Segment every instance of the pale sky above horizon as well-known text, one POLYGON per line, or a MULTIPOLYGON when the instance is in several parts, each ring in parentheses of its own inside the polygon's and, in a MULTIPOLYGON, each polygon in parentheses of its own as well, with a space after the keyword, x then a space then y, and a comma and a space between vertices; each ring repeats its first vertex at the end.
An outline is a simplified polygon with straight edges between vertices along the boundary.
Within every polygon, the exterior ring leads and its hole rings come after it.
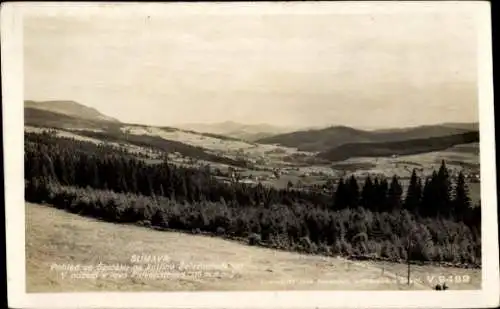
POLYGON ((399 127, 446 122, 478 122, 476 34, 475 15, 465 10, 456 11, 448 8, 424 13, 324 14, 266 14, 260 13, 236 14, 171 14, 99 15, 92 18, 83 14, 59 14, 50 16, 42 13, 24 18, 24 74, 25 100, 74 100, 125 122, 159 125, 232 121, 250 124, 266 123, 282 126, 312 126, 345 125, 367 128, 399 127))

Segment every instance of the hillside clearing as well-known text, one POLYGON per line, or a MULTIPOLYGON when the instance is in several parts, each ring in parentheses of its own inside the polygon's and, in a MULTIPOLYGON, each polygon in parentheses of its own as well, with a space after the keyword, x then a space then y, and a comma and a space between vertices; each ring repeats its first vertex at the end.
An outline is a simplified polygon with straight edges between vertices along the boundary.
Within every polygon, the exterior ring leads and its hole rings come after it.
MULTIPOLYGON (((122 149, 132 154, 146 156, 150 159, 157 159, 160 157, 153 152, 151 148, 137 146, 129 143, 122 143, 110 142, 78 134, 79 131, 82 131, 86 129, 77 129, 65 130, 49 128, 44 128, 29 126, 25 126, 23 130, 27 133, 34 133, 41 134, 45 132, 52 132, 56 136, 61 138, 65 138, 72 139, 79 141, 92 143, 96 145, 107 145, 118 149, 122 149)), ((89 130, 95 132, 100 132, 102 131, 96 130, 89 130)), ((155 160, 152 161, 156 162, 155 160)))
MULTIPOLYGON (((341 258, 306 255, 248 246, 235 242, 212 237, 171 232, 161 232, 137 226, 106 223, 72 214, 48 206, 26 203, 26 254, 27 292, 120 291, 268 290, 389 290, 408 289, 408 285, 399 283, 405 280, 406 269, 400 265, 384 264, 376 262, 353 262, 341 258), (169 256, 170 261, 152 265, 165 267, 161 272, 177 276, 184 273, 166 269, 168 265, 191 265, 195 270, 200 267, 211 268, 202 276, 185 273, 183 277, 157 279, 135 276, 126 271, 120 273, 111 273, 104 279, 99 272, 97 278, 71 278, 71 271, 66 271, 66 277, 51 267, 64 264, 78 265, 119 264, 131 267, 135 265, 131 259, 135 255, 169 256)), ((415 289, 425 289, 432 285, 425 282, 426 274, 438 276, 444 272, 454 273, 455 269, 430 266, 421 266, 418 275, 425 280, 422 284, 416 283, 409 287, 415 289)), ((460 270, 456 271, 469 276, 471 280, 468 284, 450 285, 450 288, 471 289, 479 288, 481 274, 480 270, 460 270)), ((80 272, 80 276, 86 274, 91 272, 80 272)))
POLYGON ((126 126, 121 128, 122 132, 137 135, 147 135, 158 136, 165 139, 186 143, 195 146, 199 146, 211 150, 226 150, 239 149, 252 148, 251 144, 241 141, 229 141, 216 138, 188 132, 179 130, 169 131, 153 127, 146 127, 148 128, 140 127, 126 126))
POLYGON ((180 130, 165 130, 160 128, 154 127, 124 126, 120 129, 125 134, 156 136, 164 139, 183 143, 197 147, 201 147, 214 152, 227 154, 251 156, 251 157, 274 156, 278 158, 281 158, 286 155, 297 153, 303 153, 312 155, 312 153, 299 152, 296 148, 283 147, 274 145, 258 144, 249 143, 244 141, 216 138, 199 133, 180 130))

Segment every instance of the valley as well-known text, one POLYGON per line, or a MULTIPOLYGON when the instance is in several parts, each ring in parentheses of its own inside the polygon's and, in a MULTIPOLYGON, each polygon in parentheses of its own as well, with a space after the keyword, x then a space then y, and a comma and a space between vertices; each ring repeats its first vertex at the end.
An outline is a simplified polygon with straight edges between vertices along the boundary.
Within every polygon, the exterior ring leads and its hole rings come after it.
MULTIPOLYGON (((255 142, 185 129, 121 123, 105 116, 100 116, 76 104, 63 105, 78 111, 55 110, 51 105, 29 105, 25 110, 25 160, 27 231, 27 289, 32 292, 81 291, 105 290, 109 291, 146 290, 152 291, 191 290, 364 290, 433 289, 436 278, 466 278, 468 282, 450 285, 452 289, 478 288, 480 284, 480 212, 479 141, 463 143, 451 135, 428 137, 432 146, 440 139, 452 142, 427 152, 406 150, 406 155, 374 156, 351 156, 339 161, 321 158, 322 152, 300 150, 296 147, 255 142), (210 275, 171 273, 161 280, 121 273, 98 278, 91 274, 56 275, 49 264, 123 264, 126 269, 133 269, 126 257, 140 251, 167 254, 178 263, 215 263, 227 259, 227 265, 210 275), (452 191, 464 189, 469 208, 451 208, 449 213, 464 218, 460 223, 428 202, 427 178, 438 182, 445 163, 452 191), (419 215, 410 208, 408 192, 415 189, 414 178, 420 179, 419 215), (405 260, 411 253, 415 262, 412 283, 407 285, 405 260), (416 237, 416 247, 410 252, 405 249, 405 237, 416 237), (229 270, 226 266, 240 263, 242 268, 229 270)), ((400 142, 379 142, 411 145, 410 139, 400 142)), ((366 142, 361 148, 368 149, 374 142, 366 142)), ((419 142, 426 147, 427 141, 420 135, 419 142)))
MULTIPOLYGON (((389 141, 406 140, 411 149, 413 137, 425 142, 424 136, 441 145, 441 139, 449 138, 451 133, 475 132, 468 129, 476 129, 478 125, 450 124, 393 130, 364 131, 343 127, 335 127, 319 130, 311 130, 285 134, 265 139, 260 142, 251 142, 236 138, 176 128, 125 124, 110 120, 107 116, 77 118, 73 116, 83 108, 80 106, 76 112, 55 111, 55 107, 48 105, 39 106, 31 102, 25 107, 25 132, 40 132, 49 129, 59 136, 100 144, 107 144, 136 154, 151 163, 157 163, 166 158, 171 162, 179 165, 210 169, 221 181, 230 182, 238 181, 248 184, 256 184, 260 183, 278 188, 306 188, 312 185, 323 186, 336 179, 353 175, 363 181, 367 176, 388 178, 397 174, 405 188, 414 168, 423 180, 431 176, 444 159, 455 178, 460 170, 466 174, 472 199, 474 203, 480 200, 479 161, 479 144, 473 136, 471 142, 461 143, 460 138, 442 149, 426 151, 419 150, 414 153, 405 146, 406 155, 392 155, 370 157, 361 155, 339 160, 330 161, 322 157, 322 153, 315 151, 298 150, 302 149, 320 149, 293 142, 290 140, 307 140, 323 141, 327 150, 325 137, 330 139, 329 145, 338 145, 339 151, 348 146, 358 151, 373 145, 372 149, 389 141), (360 142, 359 147, 351 142, 360 142), (374 144, 374 139, 381 142, 374 144)), ((94 115, 92 112, 83 113, 94 115)))

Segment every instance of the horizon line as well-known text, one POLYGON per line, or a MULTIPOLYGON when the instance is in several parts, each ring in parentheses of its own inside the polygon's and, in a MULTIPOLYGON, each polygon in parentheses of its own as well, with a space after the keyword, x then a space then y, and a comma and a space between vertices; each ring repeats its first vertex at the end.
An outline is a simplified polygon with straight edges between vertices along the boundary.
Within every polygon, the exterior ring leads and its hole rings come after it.
POLYGON ((170 127, 180 129, 178 126, 194 125, 218 125, 226 123, 232 123, 243 126, 262 126, 267 125, 273 127, 284 129, 289 129, 296 130, 278 134, 283 134, 301 131, 311 131, 322 130, 335 127, 343 127, 367 131, 371 131, 401 129, 406 129, 429 126, 437 126, 449 124, 479 124, 479 120, 471 121, 450 121, 434 123, 411 124, 407 126, 385 127, 373 127, 375 126, 366 127, 349 124, 339 124, 311 125, 300 125, 298 126, 289 124, 287 125, 276 125, 268 122, 254 123, 245 123, 236 121, 229 119, 221 121, 209 122, 196 121, 179 123, 160 124, 129 122, 124 121, 118 117, 106 114, 105 114, 95 107, 87 105, 83 103, 69 99, 54 99, 44 100, 24 99, 23 104, 29 101, 36 103, 55 102, 72 102, 97 111, 103 116, 116 119, 122 124, 158 127, 170 127))

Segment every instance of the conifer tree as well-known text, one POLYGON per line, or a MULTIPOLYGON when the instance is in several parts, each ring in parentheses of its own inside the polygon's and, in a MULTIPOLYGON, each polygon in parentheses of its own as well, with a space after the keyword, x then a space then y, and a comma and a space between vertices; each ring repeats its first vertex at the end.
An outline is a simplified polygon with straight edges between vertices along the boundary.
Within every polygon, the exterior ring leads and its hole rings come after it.
POLYGON ((365 180, 364 186, 363 186, 361 194, 361 206, 367 209, 374 210, 374 186, 370 176, 368 175, 365 180))
POLYGON ((448 170, 443 159, 437 175, 435 187, 436 193, 436 204, 437 216, 441 216, 448 217, 451 215, 451 193, 452 189, 448 170))
POLYGON ((454 217, 459 221, 463 221, 465 215, 467 211, 471 206, 471 200, 468 194, 468 190, 463 173, 460 170, 455 188, 453 203, 454 217))
POLYGON ((337 210, 346 208, 347 206, 347 194, 346 185, 343 178, 341 178, 338 183, 335 193, 334 198, 334 206, 337 210))
POLYGON ((399 211, 401 206, 401 199, 403 190, 396 175, 394 175, 391 181, 390 186, 388 192, 388 197, 389 211, 399 211))
POLYGON ((427 177, 424 184, 422 192, 422 197, 421 202, 419 207, 419 211, 420 215, 427 217, 431 215, 431 205, 430 205, 432 200, 431 198, 432 194, 431 183, 431 178, 427 177))
POLYGON ((380 187, 380 183, 378 178, 375 178, 373 182, 373 200, 371 204, 372 210, 372 211, 377 212, 379 212, 380 211, 379 206, 380 208, 379 193, 380 187))
POLYGON ((383 178, 377 187, 376 194, 376 204, 377 204, 376 208, 381 212, 387 211, 389 210, 388 199, 388 184, 387 179, 383 178))
POLYGON ((347 185, 347 206, 350 208, 355 208, 358 206, 359 202, 359 187, 356 179, 354 175, 352 175, 349 180, 349 181, 347 185))
POLYGON ((413 213, 418 214, 419 210, 419 206, 421 201, 422 195, 422 186, 420 178, 416 176, 416 171, 417 170, 413 169, 406 195, 404 204, 404 208, 413 213))
POLYGON ((437 215, 437 209, 436 204, 437 196, 436 191, 437 177, 437 173, 438 172, 434 171, 431 177, 426 178, 426 181, 423 190, 422 198, 421 203, 419 208, 421 215, 428 217, 432 217, 437 215))

